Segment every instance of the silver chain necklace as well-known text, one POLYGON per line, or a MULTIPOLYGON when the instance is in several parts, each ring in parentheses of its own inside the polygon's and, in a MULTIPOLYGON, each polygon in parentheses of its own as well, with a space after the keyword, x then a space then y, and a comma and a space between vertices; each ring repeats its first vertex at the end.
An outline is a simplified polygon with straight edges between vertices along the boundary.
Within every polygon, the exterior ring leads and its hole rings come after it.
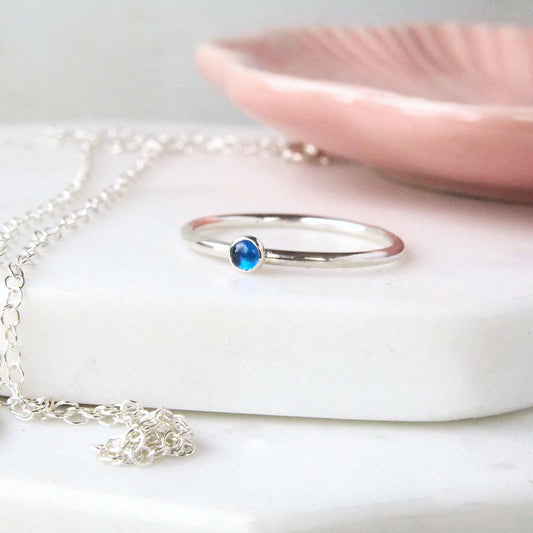
POLYGON ((96 133, 84 130, 49 130, 46 137, 49 143, 55 145, 73 143, 79 151, 79 164, 71 182, 50 200, 19 217, 12 217, 0 230, 0 258, 7 272, 4 282, 7 294, 0 318, 4 331, 5 342, 0 361, 0 391, 4 396, 0 404, 8 408, 15 417, 25 421, 33 419, 60 419, 77 426, 93 419, 106 426, 125 424, 127 431, 123 437, 109 439, 105 445, 95 445, 99 459, 115 465, 122 464, 148 465, 156 458, 164 456, 185 456, 194 452, 195 446, 191 440, 191 429, 183 417, 167 409, 145 409, 136 402, 129 400, 107 405, 81 405, 74 401, 53 399, 50 395, 37 398, 26 398, 22 392, 24 373, 21 362, 20 341, 18 331, 21 319, 20 309, 26 280, 24 266, 54 240, 59 239, 66 231, 74 229, 81 223, 85 223, 105 207, 111 207, 147 170, 152 163, 165 156, 195 153, 214 153, 271 157, 278 157, 291 162, 328 163, 327 157, 312 145, 289 143, 283 139, 265 137, 255 141, 239 141, 233 136, 206 136, 201 134, 172 136, 165 134, 148 135, 115 128, 96 133), (80 197, 91 174, 94 153, 101 148, 113 154, 126 152, 136 154, 135 162, 119 175, 111 185, 104 188, 97 194, 84 199, 80 197), (10 244, 24 231, 32 235, 16 253, 10 253, 10 244), (56 218, 50 225, 43 223, 46 217, 56 218), (75 201, 79 207, 73 208, 75 201))

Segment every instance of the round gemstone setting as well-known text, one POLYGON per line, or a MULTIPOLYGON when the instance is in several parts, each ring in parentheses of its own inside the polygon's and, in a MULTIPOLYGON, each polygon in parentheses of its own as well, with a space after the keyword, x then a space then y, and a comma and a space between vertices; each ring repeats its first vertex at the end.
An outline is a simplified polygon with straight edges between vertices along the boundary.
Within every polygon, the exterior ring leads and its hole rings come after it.
POLYGON ((263 264, 264 258, 264 250, 262 244, 255 237, 247 236, 235 239, 230 246, 229 253, 231 263, 240 270, 246 272, 250 272, 258 269, 263 264))

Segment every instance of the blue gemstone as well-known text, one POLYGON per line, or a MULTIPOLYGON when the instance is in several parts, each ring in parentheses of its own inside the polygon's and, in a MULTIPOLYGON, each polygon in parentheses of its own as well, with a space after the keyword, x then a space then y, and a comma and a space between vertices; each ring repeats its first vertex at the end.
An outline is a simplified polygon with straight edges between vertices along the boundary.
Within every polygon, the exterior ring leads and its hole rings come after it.
POLYGON ((244 271, 249 271, 254 269, 258 264, 261 258, 261 252, 257 245, 252 241, 248 239, 242 239, 233 244, 230 249, 230 258, 233 265, 244 271))

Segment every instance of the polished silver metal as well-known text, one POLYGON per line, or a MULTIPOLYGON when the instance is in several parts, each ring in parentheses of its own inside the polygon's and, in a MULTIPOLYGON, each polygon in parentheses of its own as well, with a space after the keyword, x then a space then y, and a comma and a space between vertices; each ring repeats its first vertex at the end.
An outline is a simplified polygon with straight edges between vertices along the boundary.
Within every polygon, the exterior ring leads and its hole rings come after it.
MULTIPOLYGON (((125 401, 108 405, 84 405, 68 400, 57 400, 50 396, 31 398, 23 395, 22 386, 25 378, 20 348, 19 327, 26 283, 25 267, 50 244, 80 225, 88 222, 103 209, 112 207, 139 178, 146 175, 150 166, 163 156, 180 155, 198 152, 205 153, 236 154, 245 156, 278 157, 289 162, 327 164, 329 159, 312 145, 289 143, 280 138, 262 138, 256 141, 240 140, 231 135, 221 137, 201 134, 181 134, 173 136, 162 133, 149 135, 134 131, 111 128, 98 132, 77 129, 73 130, 51 129, 47 131, 46 140, 51 145, 71 144, 78 148, 80 159, 73 178, 60 192, 44 203, 20 216, 13 217, 0 227, 0 262, 5 271, 4 285, 7 290, 7 296, 0 314, 0 327, 3 331, 5 341, 0 359, 0 405, 8 408, 15 417, 25 421, 35 419, 60 419, 72 425, 79 425, 94 419, 104 425, 125 424, 127 431, 124 437, 111 439, 105 444, 95 446, 101 460, 114 464, 146 465, 163 456, 186 456, 194 452, 195 446, 190 439, 191 431, 183 417, 167 409, 145 409, 135 402, 125 401), (82 197, 83 190, 91 174, 93 157, 98 149, 110 154, 129 153, 137 155, 132 165, 119 174, 114 182, 96 194, 82 197), (17 240, 22 239, 22 244, 11 251, 17 240)), ((23 148, 32 148, 33 144, 23 143, 23 148)), ((6 140, 5 147, 17 144, 6 140)))
MULTIPOLYGON (((349 220, 310 215, 274 213, 250 213, 246 214, 231 214, 206 216, 189 221, 181 228, 181 235, 194 250, 207 254, 222 257, 228 257, 233 244, 213 238, 210 234, 217 230, 256 226, 267 226, 294 229, 308 229, 348 235, 364 239, 375 245, 371 249, 340 252, 284 250, 280 249, 265 249, 261 243, 262 260, 252 271, 256 271, 262 264, 320 268, 342 268, 373 265, 394 260, 400 257, 404 249, 404 243, 399 237, 387 230, 377 226, 349 220)), ((246 238, 260 242, 256 237, 250 236, 246 238)))

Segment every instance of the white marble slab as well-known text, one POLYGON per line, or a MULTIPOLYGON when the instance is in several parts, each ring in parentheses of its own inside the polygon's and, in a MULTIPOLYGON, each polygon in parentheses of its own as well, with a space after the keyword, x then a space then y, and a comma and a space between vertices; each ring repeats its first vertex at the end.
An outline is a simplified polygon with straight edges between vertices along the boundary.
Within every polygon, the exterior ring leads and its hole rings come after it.
POLYGON ((99 442, 121 433, 121 429, 92 426, 72 427, 62 423, 19 422, 0 412, 0 498, 1 530, 6 533, 37 531, 45 533, 169 532, 220 533, 354 533, 410 533, 417 530, 426 533, 529 533, 533 528, 533 410, 484 419, 444 423, 363 422, 215 414, 187 413, 187 418, 197 431, 198 451, 192 457, 160 460, 147 468, 113 467, 97 462, 87 442, 99 442))
MULTIPOLYGON (((317 417, 390 420, 439 420, 483 416, 533 405, 532 325, 533 321, 533 211, 531 207, 472 200, 408 188, 383 179, 371 171, 342 163, 327 168, 290 165, 274 160, 190 156, 163 161, 119 203, 52 247, 27 270, 26 298, 23 305, 21 333, 27 392, 75 399, 84 402, 108 402, 133 397, 145 404, 192 410, 317 417), (382 225, 404 238, 408 251, 403 261, 375 268, 340 271, 324 271, 266 268, 257 276, 244 276, 222 261, 190 252, 179 238, 179 228, 188 219, 207 214, 246 211, 289 211, 344 217, 382 225)), ((74 153, 66 149, 23 149, 2 145, 0 149, 0 218, 19 214, 53 193, 69 178, 75 165, 74 153)), ((100 183, 108 182, 125 161, 101 157, 96 168, 100 183)), ((24 130, 2 129, 1 136, 35 137, 37 128, 24 130)), ((311 233, 299 243, 316 246, 311 233)))

